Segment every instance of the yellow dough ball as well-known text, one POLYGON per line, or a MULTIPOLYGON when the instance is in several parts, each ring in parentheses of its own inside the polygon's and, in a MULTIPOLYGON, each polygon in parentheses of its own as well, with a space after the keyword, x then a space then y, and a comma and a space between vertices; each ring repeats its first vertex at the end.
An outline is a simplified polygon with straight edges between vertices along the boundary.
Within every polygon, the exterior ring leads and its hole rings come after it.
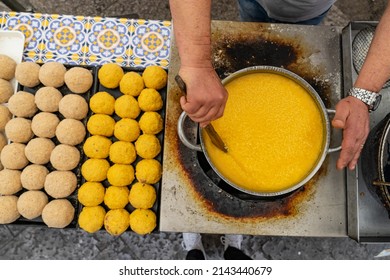
POLYGON ((96 232, 102 228, 104 221, 104 220, 106 213, 105 209, 101 206, 92 206, 90 207, 83 207, 82 211, 80 212, 78 221, 80 228, 89 233, 92 233, 96 232))
POLYGON ((154 184, 158 182, 161 178, 162 174, 162 170, 161 163, 158 161, 154 159, 143 159, 137 163, 135 170, 135 175, 138 181, 142 183, 150 184, 154 184))
POLYGON ((107 188, 104 198, 104 204, 110 209, 118 209, 125 208, 125 207, 128 203, 129 189, 125 186, 111 186, 107 188))
POLYGON ((130 204, 135 208, 139 208, 146 209, 152 208, 155 202, 157 197, 155 188, 151 185, 138 182, 135 182, 137 183, 133 184, 130 190, 128 199, 129 199, 130 204))
POLYGON ((114 129, 114 136, 119 140, 123 141, 134 142, 138 138, 140 134, 140 130, 138 122, 136 120, 127 118, 124 118, 116 122, 114 129))
POLYGON ((162 98, 160 94, 157 90, 151 88, 147 88, 143 90, 142 90, 138 98, 138 103, 141 110, 146 111, 156 111, 160 110, 163 106, 163 102, 162 98))
POLYGON ((135 147, 137 154, 141 157, 145 159, 151 159, 156 157, 161 151, 161 145, 159 140, 155 135, 151 134, 144 134, 139 136, 135 143, 135 147))
POLYGON ((114 88, 118 87, 121 80, 124 75, 124 71, 123 70, 118 64, 114 63, 108 63, 104 65, 99 69, 98 73, 98 77, 100 84, 107 88, 113 89, 114 88))
POLYGON ((129 218, 129 222, 131 230, 132 230, 138 234, 143 235, 151 233, 156 227, 157 223, 156 222, 156 216, 154 212, 152 210, 148 209, 136 209, 130 214, 129 218))
POLYGON ((107 115, 101 114, 93 114, 89 119, 87 123, 87 128, 91 135, 99 135, 109 137, 113 136, 115 124, 115 120, 111 117, 107 115))
POLYGON ((125 186, 129 185, 133 182, 134 178, 134 169, 132 165, 119 164, 115 164, 109 168, 107 172, 107 177, 108 181, 111 185, 118 186, 125 186))
POLYGON ((129 213, 127 210, 123 209, 112 209, 107 212, 104 219, 104 226, 107 232, 112 235, 115 236, 121 235, 123 233, 129 228, 129 213))
POLYGON ((119 117, 123 118, 127 118, 136 119, 142 110, 140 109, 137 100, 132 96, 128 95, 124 95, 116 99, 114 107, 115 108, 115 112, 119 117))
POLYGON ((147 66, 142 75, 146 87, 148 88, 152 88, 157 90, 161 89, 165 87, 167 83, 167 77, 168 77, 167 73, 162 67, 158 66, 147 66))
POLYGON ((91 97, 89 106, 90 104, 91 111, 97 114, 102 114, 111 115, 114 113, 114 109, 115 99, 112 95, 106 92, 102 91, 103 92, 98 92, 91 97))
POLYGON ((140 93, 144 88, 144 82, 142 76, 136 72, 132 71, 125 74, 122 78, 120 82, 120 90, 123 94, 128 95, 134 96, 138 96, 140 93))
POLYGON ((108 157, 110 149, 111 144, 112 146, 112 141, 108 138, 103 136, 97 135, 93 135, 89 137, 88 137, 85 142, 83 146, 83 149, 86 156, 90 158, 103 159, 108 157))
POLYGON ((105 189, 101 182, 86 182, 79 188, 78 193, 78 200, 82 205, 87 206, 96 206, 100 204, 104 201, 105 189))
POLYGON ((99 182, 104 181, 107 177, 107 172, 110 167, 110 165, 108 161, 104 159, 87 159, 83 164, 81 168, 81 173, 84 178, 88 181, 95 182, 99 182))
POLYGON ((134 162, 136 158, 136 151, 134 145, 130 142, 121 141, 117 141, 111 145, 109 154, 111 162, 121 164, 130 164, 134 162))
POLYGON ((141 130, 146 134, 157 134, 163 130, 163 120, 161 116, 161 115, 156 112, 145 112, 141 117, 139 121, 139 125, 141 130))

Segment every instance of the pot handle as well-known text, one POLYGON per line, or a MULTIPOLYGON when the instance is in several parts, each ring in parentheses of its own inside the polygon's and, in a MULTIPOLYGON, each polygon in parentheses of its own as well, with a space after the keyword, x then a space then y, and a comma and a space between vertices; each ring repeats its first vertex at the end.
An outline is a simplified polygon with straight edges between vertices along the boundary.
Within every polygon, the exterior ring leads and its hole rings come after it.
MULTIPOLYGON (((338 151, 342 150, 341 149, 341 144, 340 146, 333 148, 329 148, 327 152, 328 153, 332 153, 338 151)), ((326 109, 327 113, 330 114, 335 114, 336 112, 336 110, 332 109, 326 109)))
POLYGON ((186 136, 184 130, 184 122, 187 117, 187 115, 185 111, 183 111, 180 116, 178 120, 177 128, 178 132, 178 135, 181 141, 184 145, 192 150, 202 152, 202 149, 200 145, 197 145, 190 142, 186 136))

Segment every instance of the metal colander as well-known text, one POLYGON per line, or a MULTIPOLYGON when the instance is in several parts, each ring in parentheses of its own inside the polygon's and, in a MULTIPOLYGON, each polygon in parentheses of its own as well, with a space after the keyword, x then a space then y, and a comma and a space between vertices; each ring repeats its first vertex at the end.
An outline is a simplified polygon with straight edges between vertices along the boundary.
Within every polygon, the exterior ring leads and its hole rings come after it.
MULTIPOLYGON (((372 39, 373 39, 376 28, 374 26, 370 26, 364 28, 358 32, 358 33, 355 37, 352 44, 352 53, 353 65, 355 69, 355 71, 359 74, 364 62, 368 52, 372 39)), ((383 88, 386 88, 390 86, 390 80, 389 80, 384 84, 383 88)))

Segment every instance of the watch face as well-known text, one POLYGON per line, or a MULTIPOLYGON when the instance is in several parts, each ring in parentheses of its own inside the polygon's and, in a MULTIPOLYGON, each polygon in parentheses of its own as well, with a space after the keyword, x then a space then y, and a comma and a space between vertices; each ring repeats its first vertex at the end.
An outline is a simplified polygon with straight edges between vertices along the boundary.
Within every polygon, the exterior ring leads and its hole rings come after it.
POLYGON ((383 95, 377 94, 377 96, 374 102, 373 102, 371 111, 374 111, 379 107, 382 96, 383 95))

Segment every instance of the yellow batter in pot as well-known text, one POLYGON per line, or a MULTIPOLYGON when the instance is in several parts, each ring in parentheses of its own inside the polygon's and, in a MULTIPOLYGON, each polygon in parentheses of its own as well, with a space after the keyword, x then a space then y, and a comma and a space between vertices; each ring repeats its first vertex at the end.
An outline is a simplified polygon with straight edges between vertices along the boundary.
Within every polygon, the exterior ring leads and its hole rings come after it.
POLYGON ((282 75, 270 73, 253 73, 237 78, 225 85, 229 96, 223 117, 213 122, 215 128, 228 148, 228 153, 222 152, 213 145, 206 133, 203 134, 204 144, 209 158, 217 170, 226 178, 241 188, 256 192, 277 192, 285 190, 295 185, 305 179, 317 164, 325 145, 325 121, 321 110, 314 99, 304 88, 294 81, 282 75))

